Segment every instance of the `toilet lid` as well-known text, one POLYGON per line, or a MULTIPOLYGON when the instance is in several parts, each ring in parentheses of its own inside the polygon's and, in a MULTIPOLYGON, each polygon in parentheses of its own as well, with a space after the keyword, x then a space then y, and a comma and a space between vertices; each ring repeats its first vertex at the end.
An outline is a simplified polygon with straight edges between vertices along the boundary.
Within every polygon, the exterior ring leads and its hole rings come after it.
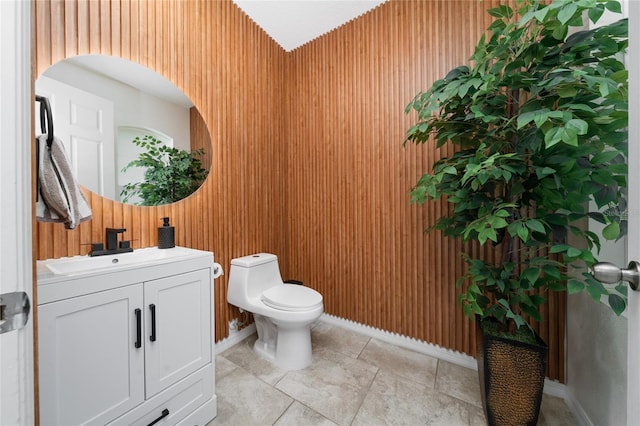
POLYGON ((310 310, 322 305, 323 301, 322 295, 313 289, 301 285, 291 284, 276 285, 262 293, 262 300, 266 305, 276 309, 288 311, 305 311, 310 310))

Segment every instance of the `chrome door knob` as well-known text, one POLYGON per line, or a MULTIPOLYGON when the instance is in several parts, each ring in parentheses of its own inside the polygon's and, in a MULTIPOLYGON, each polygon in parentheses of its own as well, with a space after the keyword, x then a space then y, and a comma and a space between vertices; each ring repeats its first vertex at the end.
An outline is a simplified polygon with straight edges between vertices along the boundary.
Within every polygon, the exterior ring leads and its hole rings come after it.
POLYGON ((590 274, 597 280, 603 283, 616 283, 620 281, 625 281, 629 282, 631 289, 637 291, 640 283, 640 263, 631 260, 626 270, 608 262, 604 262, 598 263, 590 270, 590 274))

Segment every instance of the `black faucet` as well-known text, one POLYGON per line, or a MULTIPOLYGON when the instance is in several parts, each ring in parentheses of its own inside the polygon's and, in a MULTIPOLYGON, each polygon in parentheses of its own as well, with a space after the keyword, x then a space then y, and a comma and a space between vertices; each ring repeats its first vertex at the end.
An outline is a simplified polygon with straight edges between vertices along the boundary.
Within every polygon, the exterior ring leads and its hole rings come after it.
POLYGON ((124 228, 106 228, 105 232, 106 250, 102 243, 92 243, 92 249, 89 253, 89 256, 98 256, 132 252, 133 250, 130 246, 130 241, 120 241, 118 244, 118 234, 124 233, 127 230, 124 228))
POLYGON ((118 241, 118 234, 126 232, 126 228, 106 228, 105 231, 106 250, 116 250, 118 241))

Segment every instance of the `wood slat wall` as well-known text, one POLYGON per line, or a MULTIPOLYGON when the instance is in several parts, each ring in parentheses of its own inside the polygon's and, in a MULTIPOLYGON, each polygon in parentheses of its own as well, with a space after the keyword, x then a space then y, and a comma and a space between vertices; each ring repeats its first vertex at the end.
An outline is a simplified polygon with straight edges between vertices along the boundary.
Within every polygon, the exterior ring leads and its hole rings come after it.
POLYGON ((190 149, 192 152, 201 149, 203 150, 203 154, 199 158, 204 169, 210 170, 212 159, 212 143, 208 128, 206 123, 200 114, 196 107, 191 107, 189 111, 190 119, 190 149))
MULTIPOLYGON (((461 247, 438 234, 422 234, 445 207, 435 202, 422 207, 409 205, 408 190, 436 158, 443 154, 428 146, 402 146, 404 134, 414 118, 402 113, 407 102, 450 68, 466 62, 478 38, 491 21, 485 10, 499 1, 454 0, 392 1, 291 53, 285 53, 230 1, 76 0, 35 1, 35 76, 57 61, 80 54, 110 54, 138 62, 166 76, 191 98, 209 128, 213 143, 211 172, 203 187, 191 197, 173 205, 155 208, 126 206, 89 194, 94 219, 71 232, 56 224, 38 224, 34 244, 39 259, 88 253, 88 243, 102 240, 105 226, 126 227, 135 247, 155 246, 160 217, 170 216, 176 228, 177 244, 215 252, 215 259, 228 269, 231 258, 261 251, 279 254, 283 278, 297 278, 323 293, 327 313, 473 355, 475 348, 474 329, 456 304, 455 280, 462 270, 461 247)), ((548 376, 564 381, 564 296, 553 297, 539 331, 550 347, 548 376)), ((226 303, 227 274, 215 281, 216 341, 228 335, 227 322, 239 314, 226 303)))
MULTIPOLYGON (((288 220, 287 274, 303 280, 325 295, 325 311, 337 316, 474 355, 475 340, 473 324, 463 316, 457 302, 456 278, 463 272, 460 244, 443 238, 440 233, 423 234, 446 207, 442 204, 409 205, 408 191, 438 157, 452 152, 441 152, 432 145, 402 145, 406 131, 415 120, 415 115, 405 116, 404 108, 416 94, 454 67, 466 63, 478 39, 492 19, 485 11, 500 1, 390 1, 352 22, 290 53, 286 61, 287 105, 286 115, 289 163, 287 196, 288 220)), ((564 295, 554 295, 539 331, 550 347, 548 375, 552 378, 564 380, 564 295)))

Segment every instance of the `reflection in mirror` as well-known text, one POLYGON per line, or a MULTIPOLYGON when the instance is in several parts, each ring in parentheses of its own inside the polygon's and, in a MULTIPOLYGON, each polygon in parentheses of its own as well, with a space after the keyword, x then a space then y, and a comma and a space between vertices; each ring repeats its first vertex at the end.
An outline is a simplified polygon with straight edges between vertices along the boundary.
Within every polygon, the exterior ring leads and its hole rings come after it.
POLYGON ((141 181, 130 182, 125 184, 120 193, 124 203, 139 198, 138 204, 148 206, 172 203, 188 196, 198 189, 207 176, 207 171, 201 167, 199 158, 202 154, 202 150, 190 151, 182 150, 174 147, 160 135, 156 137, 141 129, 135 129, 140 133, 132 139, 135 145, 144 150, 135 160, 131 161, 122 169, 123 174, 133 169, 144 169, 144 175, 141 181))
MULTIPOLYGON (((140 194, 128 195, 123 189, 138 186, 145 180, 146 167, 125 167, 144 158, 149 148, 133 142, 148 136, 159 141, 167 150, 192 153, 191 157, 200 162, 206 178, 211 162, 211 140, 206 124, 193 104, 180 90, 158 73, 138 64, 120 58, 102 55, 85 55, 66 59, 48 68, 36 81, 36 94, 48 97, 52 106, 55 135, 63 141, 73 169, 80 183, 88 189, 107 198, 122 202, 153 205, 157 202, 146 202, 140 194)), ((180 170, 175 164, 167 164, 166 169, 180 170)), ((196 189, 203 181, 202 175, 197 176, 196 189)), ((161 204, 178 200, 163 198, 161 204)), ((148 177, 148 181, 159 179, 156 174, 148 177)), ((163 161, 168 161, 169 155, 163 155, 163 161)), ((41 132, 37 127, 36 134, 41 132)))

